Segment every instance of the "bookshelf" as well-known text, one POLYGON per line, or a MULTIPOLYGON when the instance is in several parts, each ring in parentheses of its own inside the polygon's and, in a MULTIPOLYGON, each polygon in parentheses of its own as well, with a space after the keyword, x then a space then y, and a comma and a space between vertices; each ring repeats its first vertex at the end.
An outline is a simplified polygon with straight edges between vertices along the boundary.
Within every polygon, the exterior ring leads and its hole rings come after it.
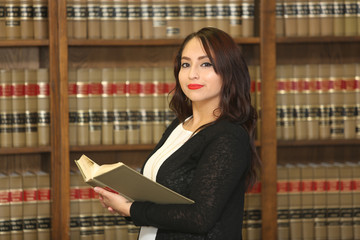
MULTIPOLYGON (((52 211, 52 224, 51 239, 69 239, 70 200, 70 178, 69 174, 72 160, 77 158, 84 152, 89 153, 89 157, 101 157, 114 160, 119 158, 130 159, 143 159, 153 148, 154 144, 138 145, 121 145, 69 146, 68 97, 68 66, 92 66, 100 63, 92 60, 97 53, 105 52, 104 56, 100 54, 98 61, 113 64, 117 59, 106 59, 112 52, 119 53, 133 53, 134 57, 139 56, 142 63, 146 63, 146 52, 153 51, 161 53, 166 56, 159 56, 159 62, 166 62, 172 58, 172 51, 181 43, 181 39, 118 40, 94 40, 68 39, 67 34, 67 5, 66 0, 48 0, 49 28, 49 39, 41 40, 0 40, 0 50, 7 51, 11 54, 24 51, 30 54, 34 51, 39 53, 39 57, 27 62, 20 62, 21 65, 39 65, 48 67, 50 76, 51 134, 51 145, 47 147, 17 148, 0 148, 0 160, 9 156, 19 156, 25 158, 31 155, 39 156, 42 167, 47 168, 51 173, 52 211)), ((359 156, 360 139, 344 140, 306 140, 278 141, 276 135, 276 70, 277 62, 285 61, 284 56, 291 58, 301 55, 301 50, 295 50, 299 48, 304 49, 309 47, 315 49, 324 44, 336 44, 340 50, 349 51, 348 44, 358 48, 360 41, 360 36, 344 37, 276 37, 276 31, 275 0, 257 0, 258 12, 260 17, 257 21, 259 37, 237 38, 235 41, 246 48, 251 58, 260 63, 262 79, 262 119, 266 119, 261 126, 261 140, 257 143, 263 162, 263 169, 261 178, 262 186, 262 239, 277 240, 277 224, 275 220, 277 216, 277 184, 276 167, 277 163, 287 163, 291 158, 293 163, 307 159, 311 161, 321 161, 329 158, 333 161, 341 161, 341 158, 351 159, 359 156)), ((359 62, 359 57, 346 53, 343 58, 354 58, 359 62)), ((128 165, 139 166, 141 161, 129 162, 128 165)), ((20 60, 15 58, 11 64, 20 60)))

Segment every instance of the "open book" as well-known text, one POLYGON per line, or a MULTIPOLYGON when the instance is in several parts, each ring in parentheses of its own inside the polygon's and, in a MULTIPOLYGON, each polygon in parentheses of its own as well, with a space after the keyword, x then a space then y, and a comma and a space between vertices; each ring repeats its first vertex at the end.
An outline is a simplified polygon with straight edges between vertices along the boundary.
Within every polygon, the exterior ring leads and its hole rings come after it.
POLYGON ((81 158, 75 161, 83 177, 85 182, 94 187, 97 186, 112 190, 131 200, 138 201, 149 201, 154 203, 167 204, 189 204, 194 203, 193 201, 144 176, 140 173, 128 166, 120 162, 112 164, 99 165, 83 154, 81 158))

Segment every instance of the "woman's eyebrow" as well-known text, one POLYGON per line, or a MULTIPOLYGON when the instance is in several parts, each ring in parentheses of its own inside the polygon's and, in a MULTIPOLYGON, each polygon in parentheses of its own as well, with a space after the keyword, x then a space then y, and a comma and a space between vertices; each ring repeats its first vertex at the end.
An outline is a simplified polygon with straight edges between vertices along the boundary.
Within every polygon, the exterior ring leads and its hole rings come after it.
MULTIPOLYGON (((201 56, 196 59, 200 60, 204 59, 208 58, 210 58, 206 55, 202 56, 201 56)), ((187 60, 191 60, 191 58, 184 56, 183 55, 181 59, 187 60)))

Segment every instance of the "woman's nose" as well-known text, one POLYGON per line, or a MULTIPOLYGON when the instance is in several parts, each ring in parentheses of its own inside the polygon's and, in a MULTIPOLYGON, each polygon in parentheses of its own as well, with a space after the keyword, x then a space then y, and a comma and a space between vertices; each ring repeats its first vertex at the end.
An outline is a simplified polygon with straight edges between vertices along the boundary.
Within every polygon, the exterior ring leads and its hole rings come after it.
POLYGON ((199 77, 199 75, 197 67, 191 67, 189 73, 189 79, 198 79, 199 77))

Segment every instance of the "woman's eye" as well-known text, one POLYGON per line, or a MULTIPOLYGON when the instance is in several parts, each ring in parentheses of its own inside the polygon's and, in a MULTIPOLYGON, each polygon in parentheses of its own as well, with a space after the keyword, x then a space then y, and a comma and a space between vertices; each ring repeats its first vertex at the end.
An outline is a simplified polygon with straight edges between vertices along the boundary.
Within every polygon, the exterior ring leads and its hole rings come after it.
POLYGON ((181 66, 183 68, 189 67, 190 66, 189 63, 182 63, 181 66))
POLYGON ((204 62, 206 63, 202 63, 201 66, 206 67, 212 67, 212 64, 209 62, 204 62))

